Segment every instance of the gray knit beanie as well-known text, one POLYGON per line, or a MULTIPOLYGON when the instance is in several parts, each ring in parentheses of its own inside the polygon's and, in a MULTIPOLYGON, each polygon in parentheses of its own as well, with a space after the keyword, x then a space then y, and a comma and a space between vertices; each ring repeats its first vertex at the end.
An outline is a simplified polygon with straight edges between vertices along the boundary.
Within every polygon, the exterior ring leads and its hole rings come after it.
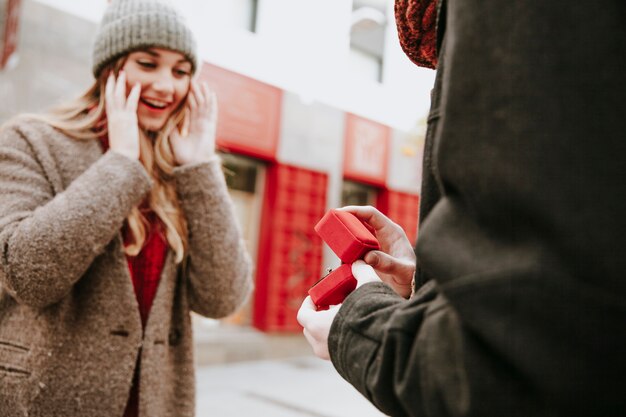
POLYGON ((193 34, 178 11, 167 0, 113 0, 106 10, 97 33, 93 51, 93 74, 97 78, 104 67, 116 59, 132 51, 149 47, 160 47, 179 52, 186 56, 192 62, 193 72, 197 67, 196 44, 193 34))

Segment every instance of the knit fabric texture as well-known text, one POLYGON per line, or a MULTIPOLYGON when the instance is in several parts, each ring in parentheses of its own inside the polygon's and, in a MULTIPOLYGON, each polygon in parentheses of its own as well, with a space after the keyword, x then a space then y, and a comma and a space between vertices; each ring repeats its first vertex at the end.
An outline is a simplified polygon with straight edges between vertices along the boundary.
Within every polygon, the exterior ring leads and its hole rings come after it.
POLYGON ((167 0, 113 0, 106 10, 103 17, 95 39, 93 51, 93 74, 97 78, 104 67, 109 63, 123 55, 135 50, 152 47, 159 47, 179 52, 189 59, 192 64, 193 72, 197 67, 196 42, 193 34, 180 14, 167 0))
POLYGON ((412 62, 419 66, 434 69, 437 65, 437 50, 436 46, 437 36, 436 32, 437 10, 437 0, 395 0, 395 16, 399 39, 402 49, 412 62))

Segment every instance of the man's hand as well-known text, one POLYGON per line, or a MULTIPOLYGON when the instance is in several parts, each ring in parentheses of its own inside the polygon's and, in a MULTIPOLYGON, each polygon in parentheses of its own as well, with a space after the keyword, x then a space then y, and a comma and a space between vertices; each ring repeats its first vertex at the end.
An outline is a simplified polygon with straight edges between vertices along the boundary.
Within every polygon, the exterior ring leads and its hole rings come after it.
POLYGON ((375 208, 370 206, 347 206, 339 209, 350 212, 374 230, 375 235, 381 246, 381 250, 370 251, 364 256, 364 261, 372 267, 384 282, 391 286, 401 297, 408 298, 411 294, 411 286, 415 271, 416 258, 412 247, 403 229, 375 208))

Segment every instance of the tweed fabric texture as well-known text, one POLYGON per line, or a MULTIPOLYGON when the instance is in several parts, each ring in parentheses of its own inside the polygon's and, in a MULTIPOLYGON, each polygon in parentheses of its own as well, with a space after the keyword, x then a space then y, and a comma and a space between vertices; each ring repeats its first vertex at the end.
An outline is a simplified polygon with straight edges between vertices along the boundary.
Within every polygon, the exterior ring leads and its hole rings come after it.
POLYGON ((172 250, 168 251, 156 294, 144 332, 123 247, 121 227, 131 208, 142 201, 151 186, 151 180, 139 162, 112 151, 103 153, 97 140, 75 140, 41 122, 24 119, 8 123, 0 132, 0 243, 3 250, 0 263, 0 411, 1 417, 96 416, 122 416, 140 355, 140 373, 139 414, 153 417, 194 417, 195 388, 190 310, 215 319, 236 311, 251 291, 251 266, 217 156, 211 161, 175 168, 173 173, 180 204, 187 220, 189 231, 189 255, 183 266, 175 264, 172 250))
POLYGON ((93 51, 93 74, 97 78, 102 70, 107 64, 129 52, 148 47, 160 47, 182 53, 192 63, 193 71, 197 68, 196 40, 181 14, 167 0, 113 0, 105 12, 96 36, 93 51))

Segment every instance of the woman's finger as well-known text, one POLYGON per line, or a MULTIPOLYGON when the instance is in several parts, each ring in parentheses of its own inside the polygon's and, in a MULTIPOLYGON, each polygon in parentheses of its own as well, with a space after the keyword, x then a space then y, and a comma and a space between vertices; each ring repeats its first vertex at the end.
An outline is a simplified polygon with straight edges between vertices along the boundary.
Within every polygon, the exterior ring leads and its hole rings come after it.
POLYGON ((209 120, 213 122, 217 122, 218 114, 218 107, 217 96, 215 92, 210 92, 210 99, 209 120))
POLYGON ((208 100, 210 100, 211 94, 212 92, 207 82, 203 81, 200 85, 204 95, 208 100))
POLYGON ((192 83, 192 86, 189 91, 187 99, 190 110, 192 114, 195 114, 198 108, 198 103, 196 91, 192 83))
POLYGON ((138 102, 141 90, 141 85, 138 81, 133 87, 128 97, 128 99, 126 103, 126 107, 129 111, 136 112, 137 110, 138 102))
POLYGON ((188 136, 189 132, 190 124, 190 110, 188 106, 187 109, 185 109, 180 132, 182 137, 184 137, 188 136))
POLYGON ((212 104, 212 92, 206 82, 202 82, 201 84, 201 88, 205 101, 205 105, 207 106, 211 106, 212 104))
POLYGON ((114 96, 115 98, 115 104, 119 107, 123 107, 125 102, 126 96, 126 76, 124 71, 120 71, 115 88, 114 96))
POLYGON ((203 89, 199 83, 195 80, 193 80, 192 83, 194 88, 195 96, 199 108, 201 108, 205 106, 207 102, 207 97, 205 97, 205 93, 203 89))
POLYGON ((107 112, 110 112, 114 103, 113 92, 114 92, 115 82, 115 78, 112 72, 108 77, 107 80, 105 87, 105 101, 107 112))
POLYGON ((306 327, 309 323, 310 319, 313 318, 316 311, 316 308, 310 296, 307 296, 303 301, 299 310, 297 314, 297 320, 300 325, 306 327))

